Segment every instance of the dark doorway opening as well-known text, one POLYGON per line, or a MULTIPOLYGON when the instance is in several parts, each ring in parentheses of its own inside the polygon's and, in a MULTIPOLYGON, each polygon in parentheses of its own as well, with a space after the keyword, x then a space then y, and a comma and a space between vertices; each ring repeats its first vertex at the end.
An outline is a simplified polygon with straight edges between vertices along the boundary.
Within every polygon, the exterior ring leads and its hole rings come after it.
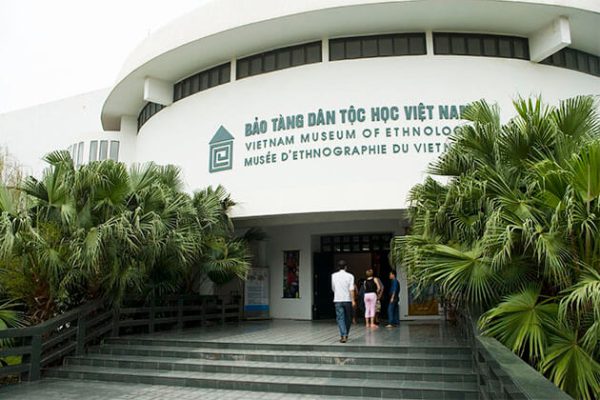
POLYGON ((372 268, 376 276, 380 278, 384 286, 385 291, 381 301, 381 318, 386 318, 387 302, 387 292, 389 284, 388 276, 391 269, 389 261, 390 242, 394 234, 390 233, 371 233, 367 234, 358 234, 323 236, 320 239, 320 251, 313 254, 313 289, 313 319, 331 319, 336 317, 333 302, 333 293, 331 287, 331 274, 335 272, 337 262, 342 259, 346 260, 349 266, 348 271, 354 275, 357 286, 360 278, 364 278, 366 269, 372 268))

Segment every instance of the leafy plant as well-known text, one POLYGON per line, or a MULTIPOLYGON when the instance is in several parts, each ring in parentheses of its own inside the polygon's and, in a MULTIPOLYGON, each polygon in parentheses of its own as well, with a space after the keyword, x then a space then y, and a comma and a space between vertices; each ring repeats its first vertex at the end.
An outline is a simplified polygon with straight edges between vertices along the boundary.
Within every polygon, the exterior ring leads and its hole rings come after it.
POLYGON ((514 102, 516 116, 502 125, 498 107, 481 100, 469 105, 462 116, 467 122, 450 139, 453 146, 429 167, 432 174, 446 177, 443 183, 430 177, 413 188, 410 195, 412 235, 394 238, 392 255, 395 262, 405 264, 411 280, 422 287, 436 283, 443 297, 460 306, 475 305, 486 310, 479 321, 483 333, 497 338, 556 383, 561 388, 578 399, 592 399, 600 390, 600 234, 600 121, 596 100, 592 97, 582 96, 563 101, 556 107, 545 105, 540 98, 519 99, 514 102))
POLYGON ((43 321, 91 299, 102 298, 118 306, 126 295, 151 296, 198 291, 198 280, 211 277, 220 282, 225 274, 244 278, 249 265, 246 243, 235 237, 228 213, 233 203, 223 187, 208 188, 191 196, 184 192, 179 169, 173 166, 159 166, 152 163, 126 168, 124 164, 111 161, 95 162, 76 168, 68 152, 57 151, 47 155, 45 159, 49 166, 40 179, 29 177, 18 187, 0 186, 0 281, 0 285, 8 297, 23 302, 33 322, 43 321))

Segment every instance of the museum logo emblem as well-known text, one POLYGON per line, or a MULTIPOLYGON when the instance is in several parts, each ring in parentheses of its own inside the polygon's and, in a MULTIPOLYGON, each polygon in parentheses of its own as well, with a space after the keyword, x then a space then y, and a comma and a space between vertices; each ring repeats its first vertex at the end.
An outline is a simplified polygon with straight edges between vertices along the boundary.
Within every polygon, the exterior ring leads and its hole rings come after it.
POLYGON ((217 131, 209 143, 210 150, 209 165, 209 172, 211 173, 228 170, 232 169, 233 155, 233 145, 234 137, 222 125, 217 131))

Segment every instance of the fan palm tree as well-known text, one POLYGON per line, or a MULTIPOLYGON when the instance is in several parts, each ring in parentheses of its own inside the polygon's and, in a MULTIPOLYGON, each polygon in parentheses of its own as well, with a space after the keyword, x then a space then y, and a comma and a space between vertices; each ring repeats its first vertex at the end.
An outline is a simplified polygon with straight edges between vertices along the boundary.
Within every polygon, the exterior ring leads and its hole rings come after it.
POLYGON ((549 377, 560 387, 579 399, 592 399, 600 390, 600 235, 600 122, 595 98, 583 96, 564 101, 557 107, 546 106, 540 98, 515 100, 516 117, 501 125, 498 107, 483 101, 472 103, 465 111, 463 117, 467 122, 451 139, 452 147, 430 167, 431 174, 448 177, 447 185, 430 178, 413 189, 410 195, 412 226, 412 235, 394 238, 393 258, 407 267, 410 278, 420 286, 437 285, 444 296, 460 306, 476 305, 486 311, 479 320, 483 333, 496 337, 549 377))
POLYGON ((0 283, 11 298, 18 299, 26 305, 33 321, 44 320, 90 299, 103 298, 117 306, 126 294, 145 296, 160 296, 166 293, 179 293, 194 286, 189 284, 190 276, 213 276, 220 281, 227 274, 244 277, 248 266, 246 245, 233 237, 233 227, 227 213, 233 202, 223 188, 209 188, 191 197, 183 192, 179 169, 173 166, 159 166, 152 163, 127 169, 123 164, 110 161, 95 162, 76 168, 68 152, 58 151, 45 156, 49 166, 40 179, 30 177, 22 184, 20 193, 28 199, 25 206, 14 198, 9 189, 0 185, 0 269, 0 283))

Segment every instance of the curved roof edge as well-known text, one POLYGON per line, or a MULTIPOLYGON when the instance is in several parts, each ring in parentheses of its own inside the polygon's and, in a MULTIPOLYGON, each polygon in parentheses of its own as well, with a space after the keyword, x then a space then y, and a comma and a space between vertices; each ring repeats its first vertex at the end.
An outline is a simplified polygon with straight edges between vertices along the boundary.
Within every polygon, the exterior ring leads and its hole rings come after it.
POLYGON ((571 20, 574 45, 585 51, 600 55, 599 27, 600 23, 600 2, 592 0, 481 0, 477 2, 466 0, 307 0, 300 1, 256 0, 247 3, 235 0, 212 0, 193 11, 172 21, 149 36, 127 58, 103 107, 101 119, 104 130, 119 130, 121 115, 136 116, 143 105, 143 91, 144 79, 149 76, 170 82, 174 82, 200 70, 231 59, 274 48, 312 40, 345 35, 420 30, 454 30, 527 36, 559 16, 568 16, 571 20), (366 9, 373 16, 367 20, 363 17, 366 9))

